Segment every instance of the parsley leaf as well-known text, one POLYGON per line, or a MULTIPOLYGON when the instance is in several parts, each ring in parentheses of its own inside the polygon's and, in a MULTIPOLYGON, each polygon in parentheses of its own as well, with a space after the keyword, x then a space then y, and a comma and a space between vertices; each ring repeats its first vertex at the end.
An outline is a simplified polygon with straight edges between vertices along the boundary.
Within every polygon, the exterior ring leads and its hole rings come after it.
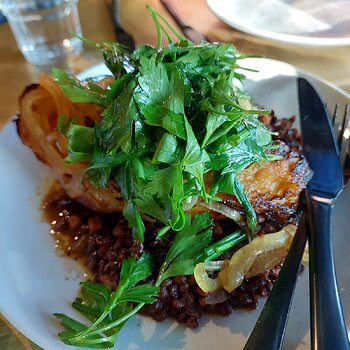
POLYGON ((94 145, 94 129, 89 127, 84 126, 71 123, 67 131, 67 137, 69 138, 68 151, 68 155, 65 159, 65 162, 70 163, 86 161, 91 159, 94 145))
POLYGON ((101 284, 89 282, 82 282, 82 297, 75 300, 73 306, 90 320, 91 324, 88 326, 73 319, 63 314, 55 314, 66 330, 60 333, 59 336, 66 344, 78 346, 86 346, 98 348, 107 348, 113 346, 117 338, 118 333, 124 323, 146 303, 152 303, 155 299, 159 288, 150 284, 138 284, 152 273, 152 257, 148 254, 143 254, 137 261, 135 257, 131 257, 123 261, 120 276, 120 281, 117 289, 112 292, 110 288, 101 284))
POLYGON ((145 228, 140 214, 137 207, 135 197, 135 193, 138 189, 140 185, 139 182, 140 181, 135 170, 135 162, 131 161, 127 161, 125 166, 119 168, 115 176, 116 180, 120 187, 122 195, 126 202, 124 207, 123 214, 132 228, 134 237, 142 242, 144 240, 144 236, 145 228))
POLYGON ((167 278, 179 275, 189 275, 193 274, 194 267, 199 261, 202 256, 203 250, 210 244, 212 237, 212 220, 209 213, 196 214, 192 220, 189 214, 186 215, 186 222, 184 227, 179 231, 178 231, 172 244, 161 266, 157 280, 156 285, 160 285, 161 282, 167 278))
POLYGON ((135 83, 132 79, 121 93, 103 113, 101 123, 97 124, 99 136, 99 140, 104 149, 108 152, 113 149, 117 149, 120 147, 126 154, 130 151, 132 147, 133 123, 136 118, 138 113, 133 97, 135 83))
POLYGON ((52 74, 56 79, 62 90, 71 100, 73 102, 77 102, 79 103, 84 102, 95 103, 103 107, 107 107, 108 103, 106 97, 106 91, 92 81, 88 81, 87 86, 85 86, 80 82, 76 79, 70 76, 65 72, 54 67, 52 74))

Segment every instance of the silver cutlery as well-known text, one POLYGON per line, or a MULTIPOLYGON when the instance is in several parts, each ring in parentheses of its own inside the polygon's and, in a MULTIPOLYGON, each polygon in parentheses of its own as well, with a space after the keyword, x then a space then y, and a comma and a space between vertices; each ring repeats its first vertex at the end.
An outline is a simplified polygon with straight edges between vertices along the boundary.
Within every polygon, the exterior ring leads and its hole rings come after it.
POLYGON ((350 135, 350 105, 348 104, 345 106, 344 113, 342 113, 340 104, 336 104, 335 107, 332 119, 334 133, 337 140, 339 152, 340 161, 344 171, 344 176, 347 177, 349 176, 348 171, 348 164, 345 164, 349 157, 350 135))
POLYGON ((314 89, 305 79, 299 78, 298 83, 299 87, 300 121, 304 153, 314 173, 307 187, 306 193, 309 227, 309 249, 310 261, 309 266, 311 333, 311 349, 337 349, 342 350, 350 349, 347 331, 344 319, 338 291, 333 257, 332 234, 332 215, 335 199, 343 187, 343 173, 337 148, 329 118, 321 100, 314 89))
MULTIPOLYGON (((243 350, 277 350, 281 349, 283 339, 289 314, 295 287, 307 238, 307 215, 303 212, 298 228, 280 273, 250 336, 243 350)), ((305 196, 302 192, 301 199, 301 206, 305 208, 305 196)))
MULTIPOLYGON (((337 117, 335 119, 335 127, 339 136, 341 155, 337 148, 329 118, 321 100, 311 85, 304 78, 298 78, 298 82, 300 113, 300 122, 305 156, 314 172, 313 177, 301 199, 302 204, 305 196, 308 215, 303 214, 302 219, 280 274, 255 326, 244 348, 246 350, 254 350, 265 349, 276 350, 281 348, 295 285, 306 240, 306 232, 309 232, 310 256, 310 291, 311 343, 312 349, 324 350, 329 349, 345 350, 350 349, 346 326, 344 321, 335 274, 332 246, 331 223, 334 200, 343 187, 343 180, 342 167, 346 157, 349 143, 349 119, 350 109, 347 105, 341 128, 337 117)), ((335 112, 337 116, 338 107, 335 112)))

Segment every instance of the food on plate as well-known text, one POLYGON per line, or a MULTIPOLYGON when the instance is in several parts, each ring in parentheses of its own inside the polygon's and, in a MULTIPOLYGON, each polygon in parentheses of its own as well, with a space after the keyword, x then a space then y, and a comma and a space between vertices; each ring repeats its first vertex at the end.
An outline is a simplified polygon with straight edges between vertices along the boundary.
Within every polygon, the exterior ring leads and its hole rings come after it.
POLYGON ((93 274, 92 280, 82 282, 81 296, 73 302, 73 307, 87 317, 87 323, 81 323, 64 314, 55 314, 65 329, 58 335, 66 344, 91 347, 112 347, 124 323, 137 312, 152 316, 157 321, 171 316, 195 329, 202 313, 228 314, 237 306, 255 307, 259 296, 265 296, 271 289, 293 237, 298 221, 298 198, 312 174, 300 151, 296 133, 292 128, 293 118, 280 121, 271 113, 256 107, 241 87, 245 70, 239 64, 246 56, 238 52, 232 44, 202 43, 198 47, 175 32, 158 13, 149 8, 159 34, 158 47, 142 45, 132 52, 118 43, 96 44, 113 76, 80 81, 59 70, 53 70, 53 77, 42 75, 38 83, 26 89, 20 99, 20 115, 17 122, 18 132, 22 140, 50 170, 58 186, 46 199, 45 210, 52 224, 52 232, 67 254, 83 256, 93 274), (161 48, 163 33, 168 38, 169 46, 161 48), (168 29, 180 40, 174 43, 167 34, 168 29))

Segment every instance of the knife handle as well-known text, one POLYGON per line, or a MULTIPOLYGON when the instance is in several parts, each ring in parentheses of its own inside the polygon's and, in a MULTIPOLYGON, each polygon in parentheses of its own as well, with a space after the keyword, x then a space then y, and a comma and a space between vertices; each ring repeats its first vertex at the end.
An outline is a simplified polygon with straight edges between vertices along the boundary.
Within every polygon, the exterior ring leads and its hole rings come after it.
POLYGON ((331 229, 333 206, 334 200, 321 198, 311 193, 307 197, 310 216, 309 244, 310 258, 310 307, 311 329, 311 349, 326 350, 333 349, 346 350, 350 349, 347 329, 344 319, 337 285, 333 254, 333 247, 331 233, 331 229))
POLYGON ((278 277, 255 326, 243 350, 255 350, 260 349, 277 350, 281 349, 291 305, 295 287, 298 276, 302 258, 305 247, 307 235, 306 213, 302 213, 302 217, 288 253, 278 277))

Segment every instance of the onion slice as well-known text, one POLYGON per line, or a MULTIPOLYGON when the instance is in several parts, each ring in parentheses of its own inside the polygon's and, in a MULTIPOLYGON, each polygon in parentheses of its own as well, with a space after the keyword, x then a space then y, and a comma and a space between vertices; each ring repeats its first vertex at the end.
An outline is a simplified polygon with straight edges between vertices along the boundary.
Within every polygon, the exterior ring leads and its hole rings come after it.
POLYGON ((287 225, 278 232, 262 235, 257 237, 234 253, 232 257, 223 261, 207 262, 197 264, 194 270, 194 276, 199 287, 206 293, 211 293, 221 288, 231 292, 242 284, 243 280, 254 276, 265 271, 269 270, 283 260, 290 246, 296 231, 296 225, 287 225), (218 278, 209 278, 208 271, 219 271, 218 278))
POLYGON ((239 224, 243 224, 243 218, 241 214, 236 210, 220 202, 215 201, 209 202, 208 203, 201 201, 197 201, 197 205, 218 213, 223 215, 228 218, 232 219, 234 221, 239 224))
POLYGON ((223 267, 219 273, 219 278, 222 285, 228 292, 232 292, 236 288, 242 284, 244 278, 249 278, 272 268, 282 260, 286 254, 289 248, 296 230, 296 226, 292 225, 288 225, 278 232, 259 236, 255 238, 249 243, 237 251, 228 262, 223 265, 223 267))
POLYGON ((217 291, 221 286, 219 278, 213 278, 209 277, 208 272, 219 271, 223 265, 223 261, 206 261, 208 262, 203 262, 196 265, 194 271, 194 276, 196 281, 198 285, 203 291, 207 293, 211 293, 217 291))

